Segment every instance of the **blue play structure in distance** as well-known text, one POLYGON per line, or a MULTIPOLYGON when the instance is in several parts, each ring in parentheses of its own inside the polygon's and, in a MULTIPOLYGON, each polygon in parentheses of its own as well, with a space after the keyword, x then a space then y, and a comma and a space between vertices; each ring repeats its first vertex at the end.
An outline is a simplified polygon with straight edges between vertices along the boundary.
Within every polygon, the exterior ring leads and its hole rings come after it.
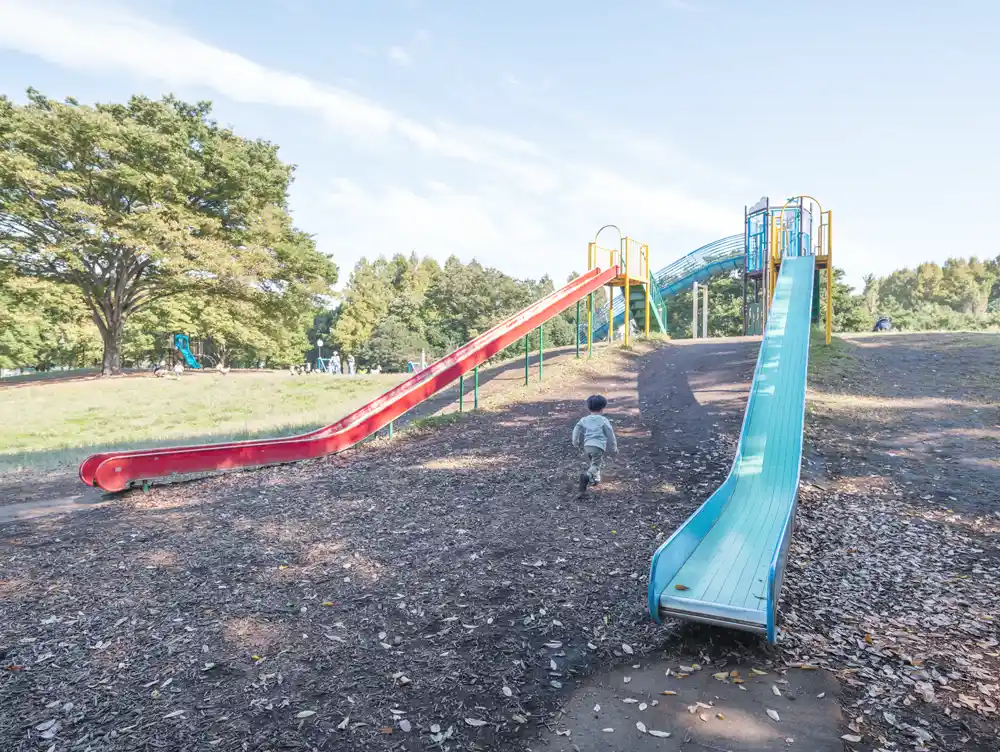
MULTIPOLYGON (((683 256, 652 275, 659 297, 668 298, 690 288, 693 282, 703 283, 716 276, 743 268, 745 260, 743 235, 733 235, 709 243, 683 256)), ((608 336, 608 310, 606 306, 595 313, 593 324, 593 340, 598 341, 608 336)), ((613 306, 614 324, 617 329, 624 324, 624 298, 620 296, 615 298, 613 306)), ((581 326, 581 338, 586 340, 586 325, 581 326)), ((666 330, 666 321, 662 327, 666 330)))
POLYGON ((174 347, 178 350, 181 355, 186 367, 194 369, 201 369, 201 366, 190 350, 190 343, 188 335, 184 334, 174 334, 174 347))

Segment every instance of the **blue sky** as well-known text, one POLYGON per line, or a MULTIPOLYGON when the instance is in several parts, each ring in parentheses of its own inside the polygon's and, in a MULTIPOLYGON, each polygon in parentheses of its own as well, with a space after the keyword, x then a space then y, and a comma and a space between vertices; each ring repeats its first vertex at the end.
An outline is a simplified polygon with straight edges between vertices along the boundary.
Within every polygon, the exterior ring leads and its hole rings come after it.
POLYGON ((214 0, 153 0, 125 5, 105 0, 0 0, 0 91, 21 101, 28 85, 56 98, 72 95, 83 101, 121 100, 136 92, 214 100, 217 118, 244 135, 280 143, 283 158, 298 165, 291 201, 296 222, 342 265, 343 280, 359 256, 409 252, 480 260, 517 276, 565 275, 586 265, 586 242, 609 221, 649 244, 657 267, 710 240, 742 231, 743 207, 766 194, 775 199, 807 192, 835 211, 835 260, 855 283, 865 274, 957 255, 997 256, 1000 249, 994 229, 1000 167, 1000 61, 995 30, 1000 27, 1000 4, 991 1, 701 0, 438 2, 431 0, 214 0))

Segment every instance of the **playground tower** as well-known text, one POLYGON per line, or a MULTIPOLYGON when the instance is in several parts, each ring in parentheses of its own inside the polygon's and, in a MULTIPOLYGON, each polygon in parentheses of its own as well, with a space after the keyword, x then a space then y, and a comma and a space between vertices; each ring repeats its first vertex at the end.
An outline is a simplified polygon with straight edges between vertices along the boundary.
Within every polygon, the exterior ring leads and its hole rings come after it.
POLYGON ((832 210, 824 211, 817 200, 806 194, 789 199, 780 206, 771 203, 767 197, 763 197, 753 206, 745 209, 744 284, 744 334, 762 334, 782 259, 806 256, 815 256, 815 280, 811 310, 812 323, 818 324, 821 310, 820 295, 826 293, 825 341, 829 345, 832 332, 832 210))
MULTIPOLYGON (((630 344, 632 324, 647 337, 651 330, 667 333, 667 314, 666 305, 651 269, 648 245, 628 237, 622 237, 619 249, 604 248, 591 241, 588 246, 588 271, 598 267, 607 268, 615 266, 619 267, 619 274, 608 283, 609 293, 609 306, 613 303, 616 289, 620 287, 625 303, 622 336, 625 345, 630 344)), ((592 349, 595 323, 594 294, 589 294, 587 304, 587 342, 588 352, 592 349)), ((614 341, 614 316, 607 317, 608 341, 614 341)))

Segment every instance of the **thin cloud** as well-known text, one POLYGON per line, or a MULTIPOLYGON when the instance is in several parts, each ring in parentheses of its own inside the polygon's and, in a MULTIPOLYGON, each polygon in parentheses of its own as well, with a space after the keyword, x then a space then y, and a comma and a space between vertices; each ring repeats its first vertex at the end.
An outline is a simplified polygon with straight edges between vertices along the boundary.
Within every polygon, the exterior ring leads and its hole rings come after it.
MULTIPOLYGON (((211 46, 178 29, 153 24, 121 8, 87 2, 64 4, 46 0, 5 0, 0 3, 0 45, 71 69, 160 81, 177 89, 207 89, 236 102, 313 111, 333 130, 356 142, 376 147, 399 142, 440 159, 440 168, 455 188, 428 190, 425 182, 408 188, 404 164, 384 188, 341 182, 326 203, 350 213, 360 237, 377 236, 381 243, 344 244, 333 227, 325 231, 324 246, 367 247, 389 252, 399 248, 422 247, 429 252, 448 253, 467 246, 472 236, 482 260, 537 274, 540 260, 547 268, 579 267, 578 239, 593 232, 593 217, 610 217, 651 242, 655 233, 691 232, 715 237, 730 232, 741 208, 703 201, 659 181, 651 184, 583 160, 559 158, 573 145, 562 142, 549 148, 506 132, 439 121, 419 122, 368 99, 296 74, 268 68, 238 54, 211 46), (457 171, 446 160, 474 168, 457 171), (539 248, 546 249, 544 261, 536 255, 539 248)), ((336 252, 348 264, 353 251, 336 252)))
POLYGON ((388 49, 388 56, 391 62, 403 67, 411 66, 413 62, 413 58, 402 46, 394 45, 388 49))

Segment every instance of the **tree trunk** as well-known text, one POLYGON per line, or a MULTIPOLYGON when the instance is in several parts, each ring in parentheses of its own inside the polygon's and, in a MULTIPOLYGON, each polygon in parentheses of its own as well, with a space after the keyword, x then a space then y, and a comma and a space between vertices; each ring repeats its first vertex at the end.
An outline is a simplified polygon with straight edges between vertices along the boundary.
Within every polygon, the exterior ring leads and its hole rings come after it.
POLYGON ((104 348, 102 366, 102 377, 117 375, 121 374, 120 335, 116 336, 115 327, 101 331, 104 348))

